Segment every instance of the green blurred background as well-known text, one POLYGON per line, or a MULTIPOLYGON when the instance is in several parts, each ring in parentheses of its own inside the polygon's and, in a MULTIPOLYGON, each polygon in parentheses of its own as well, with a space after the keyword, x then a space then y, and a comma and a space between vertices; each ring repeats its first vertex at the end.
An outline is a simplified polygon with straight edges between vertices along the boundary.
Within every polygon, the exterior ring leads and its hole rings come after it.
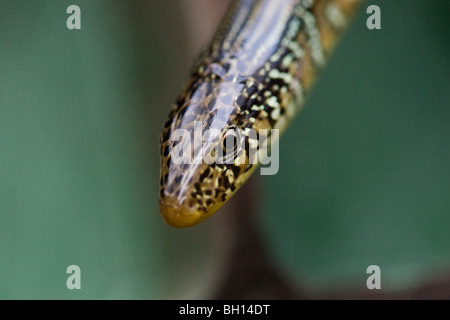
MULTIPOLYGON (((159 155, 158 141, 161 125, 186 77, 194 56, 185 11, 187 6, 199 0, 172 0, 122 1, 0 0, 0 299, 146 299, 207 297, 218 271, 223 269, 220 239, 214 235, 220 226, 220 213, 199 226, 183 230, 172 229, 163 223, 158 212, 159 155), (71 3, 81 6, 82 29, 71 31, 66 28, 66 9, 71 3), (81 267, 82 290, 68 290, 66 268, 73 263, 81 267)), ((345 283, 364 288, 367 266, 374 264, 381 266, 383 290, 414 287, 424 278, 450 270, 450 176, 449 121, 450 84, 449 0, 368 1, 331 60, 305 107, 280 142, 280 170, 277 175, 258 177, 259 222, 272 260, 290 277, 315 288, 345 283), (370 4, 380 5, 382 13, 382 30, 367 30, 365 8, 370 4)))

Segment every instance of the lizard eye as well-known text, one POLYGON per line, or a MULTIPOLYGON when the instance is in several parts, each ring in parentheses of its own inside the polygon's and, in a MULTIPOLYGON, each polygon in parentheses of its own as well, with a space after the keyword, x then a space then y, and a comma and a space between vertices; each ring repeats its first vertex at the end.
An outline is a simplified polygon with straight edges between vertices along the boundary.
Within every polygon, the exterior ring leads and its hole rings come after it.
POLYGON ((232 152, 237 149, 238 145, 238 139, 239 139, 238 135, 234 129, 228 129, 225 133, 222 140, 222 150, 226 152, 227 153, 232 152))
POLYGON ((222 140, 220 144, 222 155, 222 159, 223 163, 228 163, 231 161, 232 164, 234 162, 234 158, 238 153, 240 147, 242 143, 242 136, 239 130, 234 127, 230 127, 223 135, 222 140))

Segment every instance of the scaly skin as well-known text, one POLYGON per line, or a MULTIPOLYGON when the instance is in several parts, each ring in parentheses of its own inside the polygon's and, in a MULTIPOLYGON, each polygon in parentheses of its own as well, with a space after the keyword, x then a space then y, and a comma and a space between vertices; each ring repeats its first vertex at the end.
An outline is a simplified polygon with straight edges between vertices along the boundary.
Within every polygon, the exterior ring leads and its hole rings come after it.
POLYGON ((164 220, 173 227, 188 227, 199 223, 215 213, 243 184, 257 167, 250 155, 252 150, 267 151, 270 147, 270 139, 260 139, 260 129, 279 129, 282 133, 302 106, 319 72, 323 68, 339 37, 362 1, 357 0, 239 0, 233 3, 215 37, 196 64, 185 88, 179 96, 164 126, 161 138, 161 174, 159 207, 164 220), (177 145, 172 136, 176 129, 184 129, 191 134, 194 148, 188 154, 195 161, 189 164, 177 164, 174 157, 177 145), (223 139, 236 129, 242 134, 233 148, 225 148, 223 139), (203 139, 193 134, 197 128, 203 133, 210 129, 215 129, 217 134, 213 139, 203 139), (218 152, 210 152, 214 150, 225 150, 226 163, 217 163, 218 152), (257 137, 248 133, 253 130, 259 133, 257 137), (203 161, 205 154, 210 161, 203 161), (199 125, 194 127, 195 120, 199 125))

